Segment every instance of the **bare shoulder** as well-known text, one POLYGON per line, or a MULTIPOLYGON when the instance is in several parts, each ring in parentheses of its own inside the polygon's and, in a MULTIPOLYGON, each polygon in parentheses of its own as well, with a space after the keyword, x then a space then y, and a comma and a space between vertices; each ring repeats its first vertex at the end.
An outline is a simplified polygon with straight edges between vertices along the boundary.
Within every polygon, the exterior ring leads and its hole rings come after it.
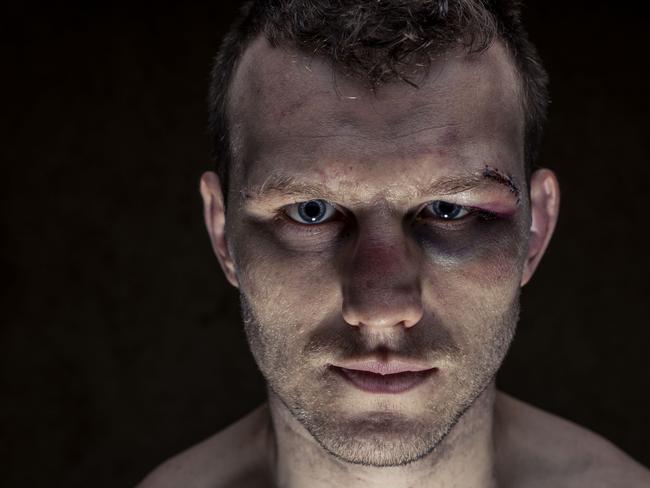
POLYGON ((270 419, 267 404, 263 404, 241 419, 218 433, 168 460, 154 470, 136 488, 184 488, 257 487, 264 486, 266 477, 268 431, 270 419))
POLYGON ((507 486, 535 487, 600 488, 610 487, 631 488, 650 488, 650 472, 604 438, 578 425, 503 394, 498 393, 495 414, 497 429, 498 462, 507 486))

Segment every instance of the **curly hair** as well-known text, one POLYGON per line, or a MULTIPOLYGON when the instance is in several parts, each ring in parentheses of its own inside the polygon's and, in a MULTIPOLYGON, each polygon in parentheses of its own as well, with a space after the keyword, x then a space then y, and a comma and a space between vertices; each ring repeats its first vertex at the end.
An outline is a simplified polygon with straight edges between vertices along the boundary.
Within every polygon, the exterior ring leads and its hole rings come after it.
POLYGON ((521 84, 521 104, 525 118, 524 149, 526 174, 528 178, 538 154, 548 103, 548 78, 535 48, 530 41, 521 21, 521 1, 517 0, 250 0, 243 4, 239 15, 222 42, 211 71, 209 97, 209 131, 213 141, 213 156, 224 194, 228 196, 229 168, 233 160, 229 130, 228 109, 228 96, 231 80, 242 53, 255 37, 264 34, 272 46, 291 46, 313 55, 328 58, 341 70, 366 82, 372 90, 385 83, 398 81, 417 85, 409 76, 409 68, 418 63, 426 65, 438 54, 460 47, 471 53, 478 53, 488 48, 498 38, 509 52, 521 84))

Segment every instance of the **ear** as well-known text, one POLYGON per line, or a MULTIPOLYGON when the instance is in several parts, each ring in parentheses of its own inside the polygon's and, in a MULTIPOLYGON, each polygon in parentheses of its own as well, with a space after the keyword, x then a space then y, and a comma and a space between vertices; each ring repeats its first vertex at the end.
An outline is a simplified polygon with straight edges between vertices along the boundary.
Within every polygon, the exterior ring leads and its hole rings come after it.
POLYGON ((537 267, 549 243, 555 228, 558 218, 560 199, 560 192, 558 180, 553 171, 544 168, 536 171, 531 175, 530 189, 531 223, 528 250, 521 281, 521 287, 529 282, 537 267))
POLYGON ((222 193, 219 179, 216 173, 209 171, 201 175, 200 184, 200 191, 204 205, 204 215, 206 227, 211 241, 212 247, 216 255, 227 280, 235 287, 239 287, 234 260, 233 260, 227 245, 225 230, 226 219, 225 214, 224 197, 222 193))

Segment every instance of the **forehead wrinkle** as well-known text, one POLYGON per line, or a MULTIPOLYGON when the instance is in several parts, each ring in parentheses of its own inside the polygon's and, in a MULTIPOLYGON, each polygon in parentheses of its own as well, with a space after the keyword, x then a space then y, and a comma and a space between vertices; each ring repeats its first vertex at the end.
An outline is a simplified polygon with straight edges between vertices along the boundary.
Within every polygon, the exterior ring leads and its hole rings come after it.
MULTIPOLYGON (((391 136, 395 136, 396 156, 410 160, 430 152, 446 161, 459 157, 458 150, 465 141, 473 141, 476 135, 494 140, 493 131, 502 126, 501 112, 493 113, 501 104, 491 104, 492 108, 483 118, 474 118, 476 110, 466 111, 450 110, 460 103, 468 107, 467 95, 471 96, 483 83, 475 83, 477 76, 481 79, 495 71, 482 68, 479 73, 462 74, 461 84, 450 87, 438 83, 440 77, 427 80, 425 93, 418 90, 410 91, 397 83, 384 86, 379 97, 365 95, 362 100, 345 100, 344 107, 330 100, 331 86, 320 83, 326 78, 331 81, 331 73, 318 63, 324 76, 305 75, 291 59, 289 65, 281 50, 260 50, 253 57, 249 47, 246 69, 239 69, 231 87, 234 96, 230 99, 231 117, 237 112, 238 123, 233 124, 233 141, 237 151, 239 181, 245 185, 254 172, 252 162, 264 160, 262 168, 270 166, 269 155, 274 153, 292 157, 290 165, 300 161, 317 163, 321 156, 332 156, 327 138, 335 137, 337 159, 351 153, 354 159, 362 153, 361 163, 369 164, 373 155, 384 156, 391 143, 391 136), (320 107, 312 105, 321 98, 329 102, 320 107), (463 122, 461 131, 448 122, 463 122), (413 142, 406 136, 420 133, 413 142), (355 109, 362 101, 367 109, 355 109), (348 122, 342 129, 338 119, 348 122), (439 138, 435 131, 438 126, 442 129, 439 138), (297 96, 301 104, 291 105, 297 96), (370 109, 379 118, 370 117, 370 109), (427 96, 410 96, 421 92, 427 96), (455 91, 455 87, 463 89, 462 93, 455 91), (287 82, 292 88, 287 91, 287 82)), ((333 197, 335 188, 342 198, 342 190, 351 187, 351 182, 331 181, 332 191, 322 184, 325 173, 317 172, 314 178, 288 185, 285 181, 273 186, 271 179, 263 186, 265 193, 315 195, 333 197)), ((475 187, 478 183, 458 180, 420 192, 414 190, 411 182, 383 186, 382 191, 397 195, 438 192, 448 194, 475 187)), ((483 97, 493 101, 506 83, 500 77, 495 91, 478 90, 483 97)), ((507 178, 492 178, 492 184, 510 188, 507 178)), ((460 67, 454 62, 441 72, 454 74, 460 67)), ((369 194, 378 188, 361 188, 363 180, 355 187, 369 194)), ((504 154, 493 154, 491 160, 502 160, 504 154)), ((470 150, 469 161, 481 156, 470 150)), ((258 174, 263 178, 267 172, 262 169, 258 174)), ((294 174, 303 179, 303 170, 294 174)))
MULTIPOLYGON (((299 139, 345 138, 363 140, 378 138, 386 140, 399 139, 431 130, 452 128, 462 124, 441 122, 431 124, 431 109, 435 109, 445 97, 444 93, 438 93, 437 101, 423 101, 415 96, 419 90, 392 83, 381 88, 406 90, 407 97, 394 98, 395 93, 379 104, 390 104, 379 111, 377 95, 364 89, 359 96, 345 97, 333 92, 332 86, 319 86, 313 83, 313 76, 308 76, 300 70, 300 63, 292 62, 279 71, 279 61, 286 58, 301 57, 290 50, 273 48, 264 56, 258 55, 266 43, 258 39, 247 49, 231 86, 231 96, 229 102, 231 122, 249 110, 258 114, 250 120, 256 129, 276 135, 279 127, 283 127, 283 136, 299 139), (293 132, 284 121, 298 120, 313 113, 315 104, 322 102, 330 105, 333 99, 334 104, 325 118, 320 119, 319 124, 325 131, 320 134, 293 132), (374 127, 370 136, 362 135, 360 129, 367 127, 369 114, 360 114, 356 109, 360 103, 368 106, 377 119, 369 121, 374 127), (298 91, 285 91, 285 82, 289 77, 306 81, 298 91), (270 100, 281 103, 270 104, 266 103, 264 111, 258 112, 259 100, 270 100), (408 104, 408 113, 400 114, 398 107, 408 104), (349 129, 342 133, 341 127, 349 129), (279 78, 284 83, 277 83, 279 78)), ((358 80, 345 80, 353 84, 359 84, 358 80)))
MULTIPOLYGON (((359 133, 335 133, 311 134, 289 133, 287 136, 298 139, 315 139, 338 138, 350 138, 362 140, 373 141, 378 140, 377 136, 370 137, 359 133)), ((449 123, 447 124, 436 124, 391 135, 384 136, 384 139, 389 140, 399 139, 425 132, 461 126, 463 124, 455 123, 449 123)))

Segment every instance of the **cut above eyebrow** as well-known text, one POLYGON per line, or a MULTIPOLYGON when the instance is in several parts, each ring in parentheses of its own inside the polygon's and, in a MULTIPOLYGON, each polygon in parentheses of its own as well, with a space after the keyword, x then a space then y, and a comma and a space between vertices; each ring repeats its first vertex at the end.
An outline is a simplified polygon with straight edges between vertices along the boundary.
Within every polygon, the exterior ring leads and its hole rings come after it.
MULTIPOLYGON (((483 185, 499 185, 507 188, 509 192, 515 196, 519 205, 521 193, 515 181, 514 177, 495 168, 485 165, 483 170, 457 175, 447 176, 423 185, 416 184, 412 193, 413 198, 421 198, 433 195, 452 195, 473 189, 483 185)), ((275 173, 271 173, 261 185, 255 185, 241 190, 241 194, 244 200, 259 200, 276 196, 298 196, 308 198, 329 200, 333 201, 337 200, 337 194, 325 186, 301 181, 290 175, 275 173)))
POLYGON ((459 193, 470 190, 479 186, 491 183, 495 183, 506 187, 516 198, 518 204, 520 201, 521 193, 515 182, 514 177, 495 168, 485 165, 484 170, 457 176, 451 176, 440 179, 433 182, 428 186, 417 191, 418 195, 450 195, 459 193))

